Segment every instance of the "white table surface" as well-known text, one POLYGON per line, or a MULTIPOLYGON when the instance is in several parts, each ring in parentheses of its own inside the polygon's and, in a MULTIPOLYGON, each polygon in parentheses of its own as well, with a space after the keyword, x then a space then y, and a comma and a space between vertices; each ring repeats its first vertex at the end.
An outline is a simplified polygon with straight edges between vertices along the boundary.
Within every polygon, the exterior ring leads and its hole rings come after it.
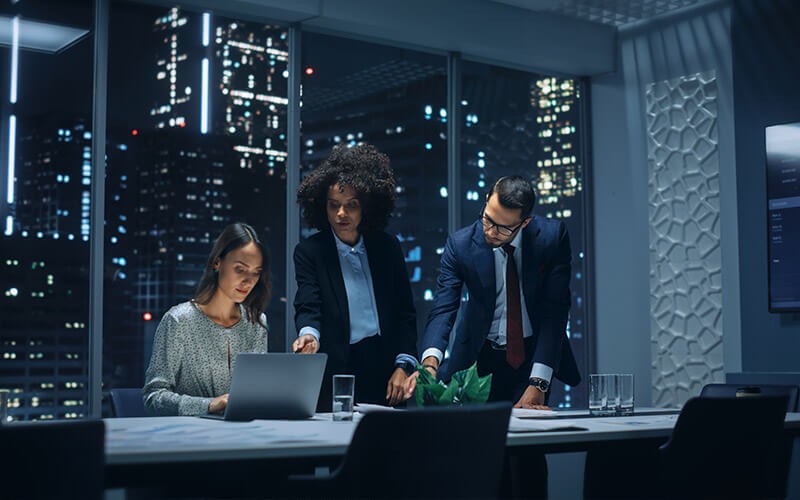
MULTIPOLYGON (((267 458, 292 458, 341 456, 345 453, 358 419, 354 422, 332 422, 330 414, 320 414, 309 420, 297 421, 257 420, 249 422, 230 422, 192 417, 106 418, 106 465, 117 465, 267 458)), ((587 430, 577 430, 534 432, 509 432, 507 446, 554 445, 593 443, 608 441, 668 437, 677 419, 677 414, 669 415, 638 415, 630 417, 535 419, 512 419, 511 429, 526 425, 553 424, 578 427, 587 430)), ((800 413, 789 413, 786 418, 787 428, 800 429, 800 413)))

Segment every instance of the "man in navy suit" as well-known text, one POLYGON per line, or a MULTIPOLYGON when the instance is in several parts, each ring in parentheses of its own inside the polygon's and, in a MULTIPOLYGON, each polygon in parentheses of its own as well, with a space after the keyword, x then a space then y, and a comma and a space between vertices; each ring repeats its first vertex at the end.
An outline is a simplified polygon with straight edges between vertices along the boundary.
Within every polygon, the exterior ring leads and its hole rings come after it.
MULTIPOLYGON (((546 408, 547 393, 553 376, 570 385, 578 385, 580 377, 566 332, 570 303, 571 253, 568 233, 561 221, 531 215, 535 202, 535 193, 529 180, 519 176, 498 179, 489 193, 479 220, 448 237, 441 261, 438 289, 423 337, 422 365, 440 379, 446 381, 457 371, 467 368, 477 360, 479 375, 494 374, 489 401, 507 400, 522 408, 546 408), (468 294, 457 325, 449 359, 442 363, 444 352, 450 343, 450 333, 461 304, 462 289, 465 285, 468 294)), ((415 377, 406 382, 407 393, 412 393, 417 381, 415 377)))

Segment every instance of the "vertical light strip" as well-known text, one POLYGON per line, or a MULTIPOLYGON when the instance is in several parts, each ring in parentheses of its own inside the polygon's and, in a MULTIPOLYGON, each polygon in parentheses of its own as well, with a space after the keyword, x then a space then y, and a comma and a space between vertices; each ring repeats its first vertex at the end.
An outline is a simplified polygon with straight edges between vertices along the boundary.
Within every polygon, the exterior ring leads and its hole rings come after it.
POLYGON ((9 132, 8 155, 8 162, 7 193, 7 201, 9 204, 13 204, 15 200, 14 192, 15 190, 15 158, 16 136, 16 115, 11 115, 9 119, 9 132))
POLYGON ((286 338, 284 348, 287 352, 291 352, 291 344, 297 336, 294 320, 293 302, 297 289, 293 253, 296 246, 300 241, 300 212, 294 196, 300 183, 301 105, 301 27, 296 23, 289 26, 289 50, 287 68, 288 72, 287 141, 287 147, 288 157, 286 163, 286 193, 290 193, 286 198, 286 298, 286 338))
POLYGON ((11 236, 13 233, 13 217, 9 215, 9 216, 6 217, 6 223, 5 230, 4 234, 7 236, 11 236))
POLYGON ((89 332, 88 353, 89 357, 88 372, 88 416, 99 419, 102 415, 104 307, 104 278, 105 206, 106 184, 105 178, 106 168, 106 137, 107 91, 110 0, 94 0, 94 43, 92 84, 93 94, 92 116, 91 163, 92 172, 90 200, 91 212, 90 218, 89 271, 89 332))
POLYGON ((207 13, 203 13, 203 27, 202 42, 204 47, 208 47, 210 42, 210 13, 206 12, 207 13))
POLYGON ((448 208, 448 232, 453 233, 461 227, 461 198, 462 194, 461 177, 461 131, 462 117, 461 94, 462 60, 460 53, 450 52, 447 57, 447 164, 447 189, 450 194, 447 198, 448 208))
POLYGON ((202 76, 201 99, 201 134, 208 134, 208 113, 209 101, 208 103, 209 95, 209 62, 208 58, 204 58, 202 62, 202 76))
POLYGON ((19 16, 15 16, 12 20, 12 36, 11 59, 11 69, 10 92, 10 103, 14 104, 17 102, 18 80, 19 45, 19 16))

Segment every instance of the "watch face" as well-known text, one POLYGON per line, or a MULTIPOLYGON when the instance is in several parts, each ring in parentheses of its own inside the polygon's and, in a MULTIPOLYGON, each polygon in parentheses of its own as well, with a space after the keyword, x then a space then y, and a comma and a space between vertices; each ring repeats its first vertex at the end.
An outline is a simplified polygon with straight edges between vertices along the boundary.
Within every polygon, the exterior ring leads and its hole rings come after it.
POLYGON ((543 392, 547 392, 549 388, 549 383, 543 379, 531 378, 529 381, 531 385, 543 392))

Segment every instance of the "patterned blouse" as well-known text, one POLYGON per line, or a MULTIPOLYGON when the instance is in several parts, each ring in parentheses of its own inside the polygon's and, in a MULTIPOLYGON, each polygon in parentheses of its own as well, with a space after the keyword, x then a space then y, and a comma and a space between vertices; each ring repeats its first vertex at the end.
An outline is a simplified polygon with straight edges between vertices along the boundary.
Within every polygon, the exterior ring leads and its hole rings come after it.
MULTIPOLYGON (((229 392, 236 357, 239 352, 267 352, 267 331, 263 326, 248 322, 244 308, 240 304, 241 320, 227 329, 208 318, 192 300, 172 307, 163 317, 156 331, 150 363, 146 373, 143 395, 145 408, 151 415, 196 415, 207 414, 209 404, 213 398, 229 392)), ((262 315, 262 322, 266 324, 266 316, 262 315)))

